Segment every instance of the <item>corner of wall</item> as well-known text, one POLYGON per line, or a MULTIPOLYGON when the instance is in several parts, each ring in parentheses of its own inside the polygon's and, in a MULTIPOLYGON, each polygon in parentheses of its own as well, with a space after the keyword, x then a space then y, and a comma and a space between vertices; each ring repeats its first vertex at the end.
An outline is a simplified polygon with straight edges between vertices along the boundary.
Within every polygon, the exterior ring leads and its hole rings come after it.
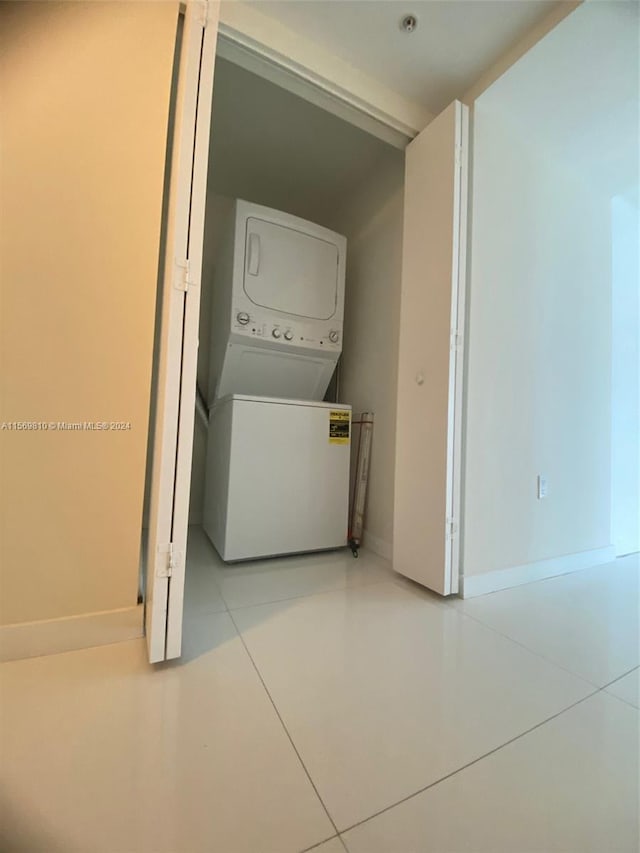
POLYGON ((509 48, 497 61, 484 71, 481 75, 460 99, 464 104, 471 106, 475 100, 526 53, 584 2, 584 0, 563 0, 541 21, 528 31, 523 38, 509 48))

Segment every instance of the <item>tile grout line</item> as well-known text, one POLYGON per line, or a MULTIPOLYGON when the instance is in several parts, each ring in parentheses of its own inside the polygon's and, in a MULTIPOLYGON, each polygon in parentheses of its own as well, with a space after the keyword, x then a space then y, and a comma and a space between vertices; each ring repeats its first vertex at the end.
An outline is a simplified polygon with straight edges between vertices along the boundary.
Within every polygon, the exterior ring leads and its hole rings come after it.
MULTIPOLYGON (((632 668, 627 672, 602 687, 584 676, 569 669, 483 621, 479 618, 466 612, 462 607, 456 607, 455 603, 446 600, 442 603, 448 604, 451 609, 463 616, 468 618, 501 637, 513 643, 538 658, 581 681, 597 690, 603 690, 611 684, 634 671, 638 666, 632 668)), ((219 584, 215 581, 218 591, 228 613, 252 608, 302 599, 347 590, 353 588, 376 586, 385 583, 393 583, 394 578, 392 574, 389 578, 351 586, 347 584, 339 588, 324 590, 262 602, 234 607, 229 606, 219 584)))
POLYGON ((463 609, 455 608, 461 615, 471 620, 521 648, 548 664, 555 667, 561 671, 583 682, 596 690, 604 689, 598 685, 598 684, 558 663, 510 636, 483 621, 477 617, 467 613, 463 609))
MULTIPOLYGON (((319 590, 295 596, 289 596, 281 599, 277 599, 234 607, 230 607, 223 593, 222 586, 218 581, 217 577, 214 576, 214 583, 217 590, 224 605, 226 612, 230 613, 234 611, 248 609, 254 607, 264 606, 270 604, 275 604, 334 592, 371 586, 393 582, 396 573, 390 568, 384 568, 390 577, 378 580, 350 585, 346 583, 342 586, 333 589, 319 590)), ((225 611, 206 611, 211 614, 225 611)), ((217 570, 221 567, 215 566, 214 568, 217 570)))
MULTIPOLYGON (((621 679, 615 679, 614 681, 599 690, 600 693, 605 693, 607 697, 618 701, 632 708, 640 713, 640 707, 627 699, 617 695, 617 694, 610 692, 608 688, 621 679)), ((621 676, 622 679, 639 667, 636 667, 624 676, 621 676)))
MULTIPOLYGON (((214 582, 228 614, 291 745, 336 834, 304 849, 300 853, 310 853, 325 843, 337 839, 344 849, 345 853, 349 853, 343 834, 381 815, 465 770, 555 719, 583 702, 604 691, 611 685, 640 667, 636 666, 612 681, 601 687, 541 654, 468 613, 451 602, 445 602, 455 611, 521 648, 540 659, 592 687, 593 691, 555 714, 470 762, 400 800, 342 830, 338 829, 325 804, 286 726, 259 670, 233 617, 235 611, 250 609, 256 607, 296 600, 351 589, 348 584, 335 589, 317 591, 275 600, 230 608, 218 580, 214 577, 214 582)), ((372 586, 393 582, 394 578, 392 574, 389 578, 356 585, 352 588, 372 586)), ((624 702, 631 707, 636 707, 630 703, 624 702)))
POLYGON ((628 707, 629 707, 640 713, 640 708, 628 700, 615 694, 611 693, 604 688, 602 688, 600 692, 605 692, 608 697, 619 702, 621 702, 628 707))
POLYGON ((314 844, 310 847, 304 848, 300 853, 313 853, 313 851, 318 849, 326 844, 331 841, 337 840, 341 845, 345 853, 349 853, 345 843, 340 834, 339 833, 314 844))
MULTIPOLYGON (((610 686, 638 669, 637 665, 601 687, 591 681, 548 658, 458 607, 452 602, 445 602, 455 611, 514 644, 540 659, 592 687, 593 691, 562 710, 486 753, 439 779, 342 830, 338 829, 325 804, 286 726, 259 670, 233 617, 233 612, 271 604, 281 603, 351 589, 350 585, 346 584, 336 589, 322 590, 290 597, 231 608, 227 602, 217 578, 213 580, 227 612, 293 749, 336 834, 303 849, 300 853, 310 853, 330 841, 337 840, 346 853, 350 853, 342 835, 366 823, 458 774, 550 722, 585 701, 605 691, 610 686)), ((393 573, 390 577, 368 583, 356 584, 352 588, 371 586, 394 582, 393 573)), ((633 704, 607 693, 635 709, 633 704)))
MULTIPOLYGON (((301 853, 309 853, 332 840, 337 839, 345 853, 349 853, 346 843, 340 834, 306 767, 280 714, 259 670, 233 617, 232 610, 240 610, 262 605, 258 604, 234 608, 230 608, 223 593, 221 585, 214 576, 214 583, 222 601, 225 607, 225 611, 229 616, 262 685, 305 773, 329 820, 335 830, 336 834, 320 841, 310 847, 305 848, 301 853)), ((312 596, 336 590, 329 590, 273 601, 263 602, 260 604, 273 604, 312 596)), ((384 580, 361 584, 355 586, 368 586, 388 582, 388 578, 384 580)), ((350 587, 346 584, 339 589, 346 589, 350 587)))
POLYGON ((609 691, 608 689, 619 681, 627 677, 640 668, 640 665, 632 668, 622 675, 603 686, 600 690, 600 692, 606 692, 607 695, 622 702, 640 712, 640 708, 632 702, 616 694, 609 691))
POLYGON ((626 672, 604 685, 600 690, 605 690, 609 687, 631 674, 637 670, 640 669, 640 665, 636 665, 626 672))
POLYGON ((334 830, 336 835, 340 833, 321 796, 295 744, 291 735, 288 730, 271 694, 253 658, 242 634, 233 617, 233 613, 229 610, 229 616, 259 679, 290 743, 312 787, 334 830))
MULTIPOLYGON (((485 622, 475 616, 465 612, 463 608, 455 608, 458 612, 472 620, 483 627, 492 631, 501 637, 513 643, 549 664, 595 688, 599 692, 606 691, 608 687, 640 668, 640 665, 636 665, 626 672, 602 686, 601 686, 584 676, 569 669, 556 661, 549 658, 542 654, 485 622)), ((633 707, 637 706, 627 702, 633 707)))
POLYGON ((234 612, 268 605, 275 604, 323 595, 327 595, 333 593, 370 587, 392 582, 392 578, 383 580, 373 581, 365 583, 352 584, 325 590, 318 590, 314 592, 304 593, 300 595, 249 604, 231 608, 227 606, 228 612, 234 612))
POLYGON ((442 777, 399 800, 338 832, 340 836, 360 826, 410 800, 430 789, 442 783, 503 749, 564 714, 584 702, 600 693, 602 689, 595 689, 593 692, 584 697, 514 737, 502 744, 442 777))

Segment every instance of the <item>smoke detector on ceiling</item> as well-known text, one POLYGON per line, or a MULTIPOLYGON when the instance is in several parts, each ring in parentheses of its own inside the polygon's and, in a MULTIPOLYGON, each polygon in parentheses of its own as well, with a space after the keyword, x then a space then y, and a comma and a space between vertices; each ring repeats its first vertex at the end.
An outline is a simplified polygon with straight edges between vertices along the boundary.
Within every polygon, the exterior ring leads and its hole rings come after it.
POLYGON ((412 33, 417 27, 418 21, 415 15, 409 14, 404 16, 401 20, 400 24, 400 28, 407 33, 412 33))

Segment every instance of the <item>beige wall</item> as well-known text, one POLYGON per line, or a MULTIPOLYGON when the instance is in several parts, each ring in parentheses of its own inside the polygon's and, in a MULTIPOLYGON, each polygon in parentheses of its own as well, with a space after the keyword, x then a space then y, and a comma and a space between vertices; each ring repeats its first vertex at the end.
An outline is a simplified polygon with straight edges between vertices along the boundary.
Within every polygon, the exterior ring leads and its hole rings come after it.
POLYGON ((469 316, 464 517, 464 577, 604 548, 610 545, 611 319, 611 263, 609 206, 606 199, 595 194, 587 178, 580 180, 539 146, 533 147, 497 113, 483 107, 482 98, 475 106, 472 205, 472 235, 469 316), (548 477, 548 497, 538 501, 535 482, 538 474, 548 477))
POLYGON ((136 602, 153 330, 167 121, 177 10, 175 2, 109 3, 1 3, 2 110, 1 163, 2 398, 1 421, 65 422, 116 421, 132 423, 128 431, 2 431, 1 519, 2 528, 1 625, 133 606, 136 602))

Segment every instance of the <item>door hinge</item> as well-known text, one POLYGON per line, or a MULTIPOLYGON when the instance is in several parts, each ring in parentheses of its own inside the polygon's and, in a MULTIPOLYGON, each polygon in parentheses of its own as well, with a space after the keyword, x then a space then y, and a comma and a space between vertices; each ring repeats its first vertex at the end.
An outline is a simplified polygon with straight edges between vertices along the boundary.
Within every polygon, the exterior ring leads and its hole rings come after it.
POLYGON ((458 525, 456 520, 452 518, 447 518, 446 525, 446 538, 451 539, 455 538, 458 534, 458 525))
POLYGON ((174 570, 178 567, 179 561, 179 554, 174 547, 173 543, 171 542, 164 545, 158 546, 157 550, 156 571, 156 577, 163 578, 168 578, 172 577, 174 570))
POLYGON ((462 348, 462 344, 463 340, 462 338, 462 334, 456 330, 452 330, 450 336, 450 350, 458 350, 462 348))
POLYGON ((191 272, 189 259, 175 259, 174 263, 176 268, 174 278, 174 287, 179 290, 186 293, 190 286, 194 286, 195 283, 191 277, 190 272, 191 272))
POLYGON ((211 5, 210 0, 200 0, 201 16, 201 22, 204 29, 210 23, 210 19, 211 5))

